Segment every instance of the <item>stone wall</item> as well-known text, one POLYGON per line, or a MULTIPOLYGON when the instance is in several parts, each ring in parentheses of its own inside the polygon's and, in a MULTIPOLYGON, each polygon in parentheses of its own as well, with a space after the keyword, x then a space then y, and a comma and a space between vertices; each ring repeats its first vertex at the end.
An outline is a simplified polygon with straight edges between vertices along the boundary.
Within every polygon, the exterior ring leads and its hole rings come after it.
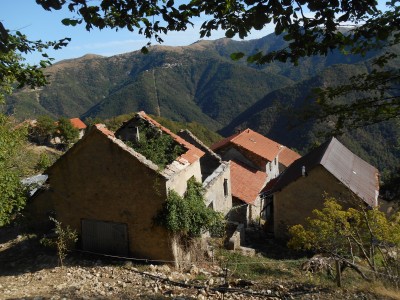
POLYGON ((282 191, 275 193, 273 202, 274 212, 274 234, 277 239, 288 239, 288 227, 298 224, 305 224, 306 217, 312 217, 312 210, 317 209, 322 209, 324 200, 323 196, 326 192, 329 196, 333 196, 340 200, 345 200, 351 198, 352 196, 348 189, 323 167, 319 166, 309 171, 307 177, 301 177, 282 189, 282 191))
POLYGON ((201 182, 202 177, 201 176, 201 169, 199 160, 198 160, 189 165, 189 164, 182 166, 182 168, 179 172, 175 174, 170 178, 168 180, 166 184, 167 189, 170 190, 175 190, 179 195, 183 196, 186 190, 187 186, 187 181, 192 177, 193 177, 199 182, 201 182))
POLYGON ((229 163, 223 162, 218 169, 215 170, 213 174, 209 176, 203 184, 206 192, 205 193, 206 205, 210 207, 211 206, 214 210, 222 213, 226 215, 232 207, 232 196, 231 192, 230 171, 229 163))
POLYGON ((129 249, 131 256, 140 257, 155 259, 173 260, 173 253, 167 232, 162 228, 153 225, 153 218, 161 207, 166 198, 166 180, 157 171, 155 165, 147 165, 145 159, 140 155, 135 156, 130 152, 115 143, 115 140, 98 131, 94 130, 76 144, 49 169, 49 189, 40 193, 31 203, 30 209, 37 220, 44 220, 49 210, 55 210, 56 218, 64 224, 69 225, 81 234, 81 219, 121 223, 127 224, 129 249))

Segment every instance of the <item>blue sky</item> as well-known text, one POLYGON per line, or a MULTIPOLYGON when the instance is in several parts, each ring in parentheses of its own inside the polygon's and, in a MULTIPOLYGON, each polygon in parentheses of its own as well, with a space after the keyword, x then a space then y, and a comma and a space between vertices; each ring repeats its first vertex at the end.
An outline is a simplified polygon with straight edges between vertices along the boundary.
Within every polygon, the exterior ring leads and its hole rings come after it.
MULTIPOLYGON (((89 32, 85 30, 84 26, 79 26, 74 27, 61 25, 61 20, 66 17, 70 17, 71 13, 66 9, 50 12, 46 11, 36 4, 35 0, 1 0, 0 19, 3 23, 5 27, 11 30, 19 30, 25 34, 32 40, 58 40, 68 36, 72 39, 70 43, 66 48, 56 51, 48 51, 48 54, 57 61, 64 59, 80 57, 88 53, 109 56, 134 51, 139 49, 145 45, 149 41, 141 35, 124 30, 115 31, 107 29, 103 30, 94 29, 89 32)), ((199 40, 198 29, 203 20, 197 19, 195 28, 191 28, 184 32, 170 33, 164 37, 164 45, 180 46, 187 45, 199 40)), ((271 25, 261 31, 254 31, 249 37, 249 39, 259 38, 273 32, 271 25)), ((37 62, 41 57, 37 54, 27 57, 27 62, 32 63, 37 62)), ((223 32, 214 32, 211 39, 216 39, 224 36, 223 32)), ((384 4, 385 0, 378 1, 384 4)))
MULTIPOLYGON (((84 26, 65 26, 60 23, 63 18, 72 16, 70 12, 66 9, 48 12, 43 9, 33 0, 1 0, 0 19, 4 26, 11 30, 18 30, 24 33, 32 40, 45 40, 47 41, 58 40, 68 36, 72 39, 68 46, 63 49, 55 51, 46 52, 57 61, 64 59, 81 57, 86 54, 97 54, 107 56, 134 51, 140 49, 149 41, 141 35, 124 30, 117 31, 108 29, 104 30, 93 29, 89 32, 85 30, 84 26)), ((190 44, 200 39, 198 29, 203 20, 198 19, 196 29, 191 28, 184 32, 170 33, 164 37, 164 45, 181 46, 190 44)), ((264 36, 272 31, 272 29, 256 32, 249 37, 253 39, 264 36)), ((27 62, 35 62, 40 59, 40 55, 35 54, 27 58, 27 62)), ((211 39, 216 39, 224 36, 223 32, 215 32, 211 39)))

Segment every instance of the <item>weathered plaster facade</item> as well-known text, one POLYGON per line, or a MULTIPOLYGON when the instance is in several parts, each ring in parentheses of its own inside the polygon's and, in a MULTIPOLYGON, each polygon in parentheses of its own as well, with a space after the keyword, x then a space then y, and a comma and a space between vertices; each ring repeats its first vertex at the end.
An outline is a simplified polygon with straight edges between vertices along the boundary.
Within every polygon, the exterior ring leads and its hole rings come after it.
POLYGON ((344 185, 323 167, 320 165, 308 172, 308 176, 299 178, 291 183, 282 190, 274 193, 273 206, 273 211, 274 217, 273 224, 275 237, 279 239, 288 239, 288 227, 299 224, 305 225, 307 217, 312 217, 313 209, 322 209, 324 201, 324 194, 335 197, 338 200, 352 199, 352 194, 346 186, 344 185))
POLYGON ((58 220, 76 230, 82 236, 81 220, 91 220, 127 224, 129 254, 134 256, 155 259, 174 260, 173 253, 168 234, 164 229, 153 225, 153 218, 161 207, 166 198, 167 184, 167 179, 158 173, 158 167, 125 145, 119 140, 111 136, 107 136, 96 128, 92 128, 91 132, 75 145, 48 170, 50 188, 39 193, 31 203, 30 209, 34 217, 39 221, 47 218, 46 214, 50 211, 55 211, 58 220))
POLYGON ((221 162, 221 158, 190 134, 188 137, 196 146, 169 131, 142 112, 125 124, 117 131, 119 139, 102 125, 96 125, 48 170, 50 188, 36 194, 30 205, 31 215, 36 222, 48 223, 48 214, 55 211, 56 219, 76 230, 80 236, 82 248, 99 244, 103 247, 101 251, 105 253, 169 261, 185 259, 187 255, 171 237, 166 230, 154 224, 154 218, 164 203, 170 189, 183 196, 187 188, 187 181, 193 177, 198 181, 203 183, 206 193, 207 205, 225 214, 230 210, 232 203, 229 162, 221 162), (132 141, 137 138, 137 121, 159 129, 161 134, 168 134, 183 150, 182 154, 162 169, 127 145, 124 141, 132 141), (109 238, 105 243, 103 235, 109 238), (118 241, 111 240, 118 235, 118 241), (117 247, 119 252, 115 253, 117 247))
POLYGON ((203 182, 203 186, 205 190, 206 205, 214 210, 222 213, 225 215, 229 212, 232 207, 232 198, 230 182, 230 168, 228 162, 222 162, 219 168, 218 168, 203 182))
POLYGON ((204 197, 206 201, 206 205, 216 211, 224 214, 225 215, 229 212, 232 207, 231 177, 230 170, 230 163, 222 160, 220 156, 215 153, 189 131, 187 130, 181 130, 178 135, 205 153, 200 159, 202 182, 205 193, 204 197))
POLYGON ((201 171, 200 164, 199 160, 187 165, 181 170, 177 173, 168 178, 168 180, 166 183, 167 190, 175 190, 179 195, 183 196, 186 190, 187 186, 187 181, 192 177, 193 177, 199 182, 201 182, 201 171))

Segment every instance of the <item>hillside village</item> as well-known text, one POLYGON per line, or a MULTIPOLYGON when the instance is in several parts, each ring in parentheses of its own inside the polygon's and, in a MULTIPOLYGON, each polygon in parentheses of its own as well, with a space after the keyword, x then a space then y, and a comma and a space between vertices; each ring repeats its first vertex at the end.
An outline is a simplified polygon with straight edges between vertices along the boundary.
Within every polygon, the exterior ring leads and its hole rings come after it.
POLYGON ((172 243, 167 232, 154 226, 153 221, 171 189, 183 197, 190 177, 203 184, 205 205, 215 211, 222 213, 230 226, 234 228, 232 236, 228 238, 228 249, 237 250, 244 248, 246 230, 253 228, 262 228, 273 236, 285 240, 289 226, 304 223, 314 209, 323 207, 322 196, 324 192, 339 199, 355 195, 372 207, 377 207, 379 190, 378 170, 355 155, 334 138, 302 157, 297 153, 249 129, 242 131, 215 144, 209 148, 188 131, 180 131, 176 135, 141 111, 124 124, 114 133, 102 125, 92 126, 82 139, 46 170, 48 188, 39 190, 32 196, 28 209, 31 216, 38 227, 48 225, 48 215, 52 212, 60 222, 76 230, 81 238, 81 249, 91 252, 167 261, 182 261, 186 255, 179 245, 172 243), (143 156, 130 146, 144 138, 141 134, 148 126, 160 131, 156 134, 170 136, 180 150, 162 165, 143 156), (298 207, 299 200, 303 206, 298 207))
MULTIPOLYGON (((288 227, 298 224, 305 224, 314 209, 324 209, 324 194, 334 197, 349 207, 355 204, 347 199, 359 199, 366 207, 375 208, 378 204, 379 188, 379 174, 378 170, 354 154, 336 139, 332 138, 303 156, 292 150, 250 129, 242 130, 208 147, 188 130, 182 130, 175 134, 142 111, 137 113, 114 132, 106 128, 105 124, 96 124, 87 128, 79 119, 71 119, 71 125, 81 131, 78 141, 50 166, 45 170, 39 186, 32 193, 25 212, 30 228, 49 234, 54 225, 49 216, 77 233, 78 239, 71 248, 93 255, 143 261, 155 264, 162 262, 181 270, 197 264, 207 256, 214 261, 213 233, 202 231, 201 243, 188 247, 166 229, 158 225, 155 220, 172 191, 184 198, 193 179, 201 184, 205 208, 221 214, 226 225, 221 247, 248 257, 257 257, 261 254, 260 249, 273 242, 283 246, 290 238, 288 227)), ((59 140, 52 140, 56 146, 59 140)), ((188 274, 193 274, 193 270, 189 269, 188 274)))
POLYGON ((230 299, 400 299, 400 47, 400 1, 242 1, 39 0, 35 1, 4 0, 0 17, 0 299, 176 299, 230 299))

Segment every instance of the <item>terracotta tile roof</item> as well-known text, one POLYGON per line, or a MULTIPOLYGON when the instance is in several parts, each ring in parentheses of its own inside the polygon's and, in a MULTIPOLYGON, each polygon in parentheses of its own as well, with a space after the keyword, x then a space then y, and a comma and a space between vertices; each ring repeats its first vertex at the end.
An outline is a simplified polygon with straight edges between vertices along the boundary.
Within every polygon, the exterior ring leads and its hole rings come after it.
POLYGON ((232 140, 240 134, 241 133, 237 133, 235 134, 230 136, 215 143, 210 147, 213 151, 217 150, 229 144, 231 141, 232 140))
POLYGON ((78 129, 85 129, 87 128, 86 124, 85 124, 78 118, 73 118, 71 119, 70 120, 70 121, 73 126, 74 127, 78 129))
POLYGON ((108 129, 106 127, 104 124, 95 124, 95 127, 99 130, 104 134, 108 136, 114 137, 114 133, 108 129))
POLYGON ((278 177, 278 182, 266 193, 272 193, 280 190, 284 188, 288 185, 302 176, 302 168, 305 167, 305 171, 309 172, 317 166, 321 165, 330 173, 368 204, 373 207, 377 205, 377 199, 379 191, 379 173, 377 169, 353 153, 336 139, 336 138, 332 138, 326 142, 305 155, 296 161, 278 177))
POLYGON ((188 142, 157 122, 146 114, 146 113, 142 111, 138 113, 142 118, 143 118, 172 137, 177 143, 181 145, 185 148, 187 149, 187 151, 179 157, 176 160, 184 162, 186 161, 190 163, 190 164, 196 161, 204 155, 205 155, 205 152, 204 152, 188 142))
POLYGON ((266 182, 267 173, 252 169, 245 165, 234 161, 230 161, 231 183, 231 187, 232 195, 237 198, 248 204, 253 204, 266 182))
POLYGON ((233 135, 215 144, 210 148, 213 150, 217 150, 231 144, 244 149, 257 155, 271 162, 279 153, 279 162, 287 167, 297 159, 301 157, 299 154, 292 150, 250 129, 247 129, 239 133, 233 135))

